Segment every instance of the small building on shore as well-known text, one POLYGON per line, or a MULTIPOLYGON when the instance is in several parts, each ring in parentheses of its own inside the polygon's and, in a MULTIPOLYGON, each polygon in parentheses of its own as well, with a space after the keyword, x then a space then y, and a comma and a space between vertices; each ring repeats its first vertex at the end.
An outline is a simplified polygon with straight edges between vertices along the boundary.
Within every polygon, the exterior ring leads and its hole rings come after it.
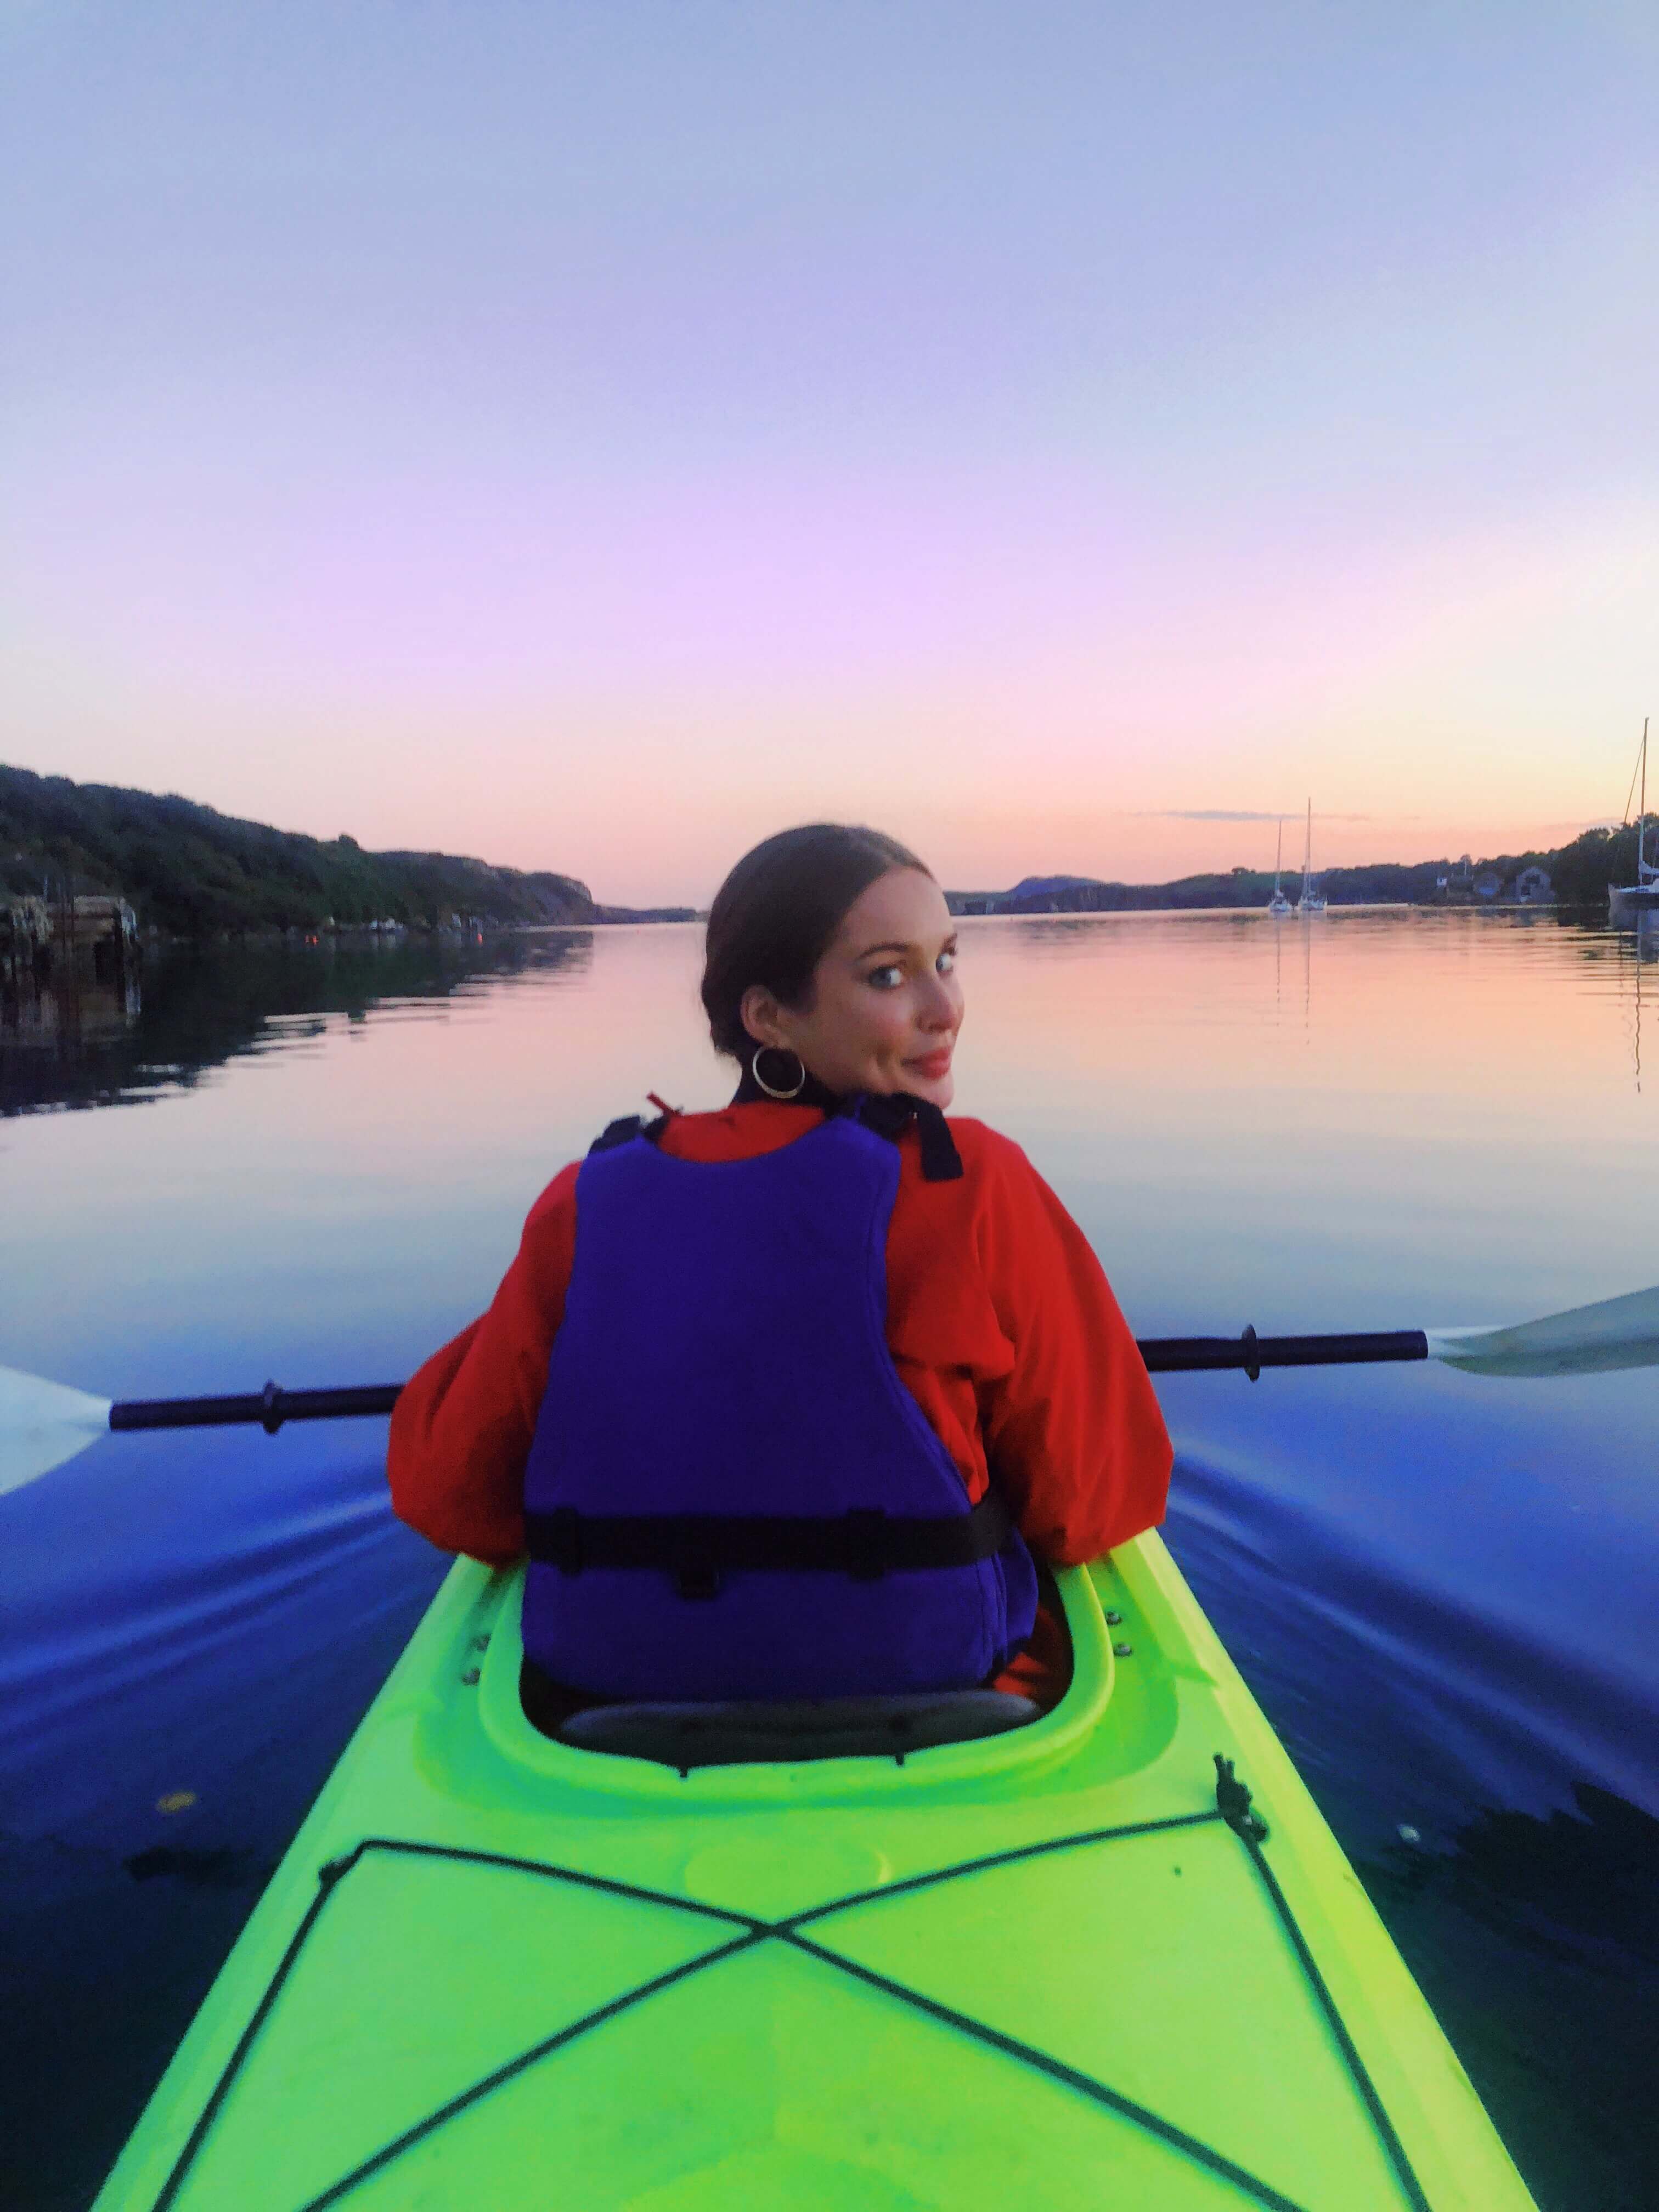
POLYGON ((53 915, 52 967, 66 967, 75 976, 102 985, 123 986, 140 962, 141 946, 134 908, 121 897, 102 894, 87 894, 58 902, 53 915))

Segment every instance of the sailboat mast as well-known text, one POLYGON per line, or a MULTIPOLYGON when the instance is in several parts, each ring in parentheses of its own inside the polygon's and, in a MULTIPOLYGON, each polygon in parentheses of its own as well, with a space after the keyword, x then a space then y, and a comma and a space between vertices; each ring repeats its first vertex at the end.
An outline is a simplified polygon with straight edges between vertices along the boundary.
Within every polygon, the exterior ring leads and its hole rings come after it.
POLYGON ((1627 828, 1629 801, 1639 785, 1635 880, 1626 885, 1608 884, 1608 917, 1614 927, 1623 927, 1633 921, 1638 922, 1659 912, 1659 864, 1649 861, 1646 850, 1647 807, 1646 781, 1650 718, 1644 717, 1637 769, 1626 793, 1624 822, 1627 828))
POLYGON ((1646 867, 1644 852, 1646 811, 1645 786, 1648 742, 1649 718, 1644 717, 1641 763, 1641 787, 1638 815, 1638 843, 1637 879, 1638 886, 1645 880, 1646 867))

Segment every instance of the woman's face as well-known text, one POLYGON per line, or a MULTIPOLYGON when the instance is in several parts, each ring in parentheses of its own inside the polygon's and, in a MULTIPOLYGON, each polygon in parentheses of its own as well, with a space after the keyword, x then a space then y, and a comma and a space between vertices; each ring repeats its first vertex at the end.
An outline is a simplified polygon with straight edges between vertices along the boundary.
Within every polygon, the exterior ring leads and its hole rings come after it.
POLYGON ((746 992, 741 1006, 745 1025, 757 1041, 794 1052, 813 1076, 837 1092, 908 1092, 945 1108, 953 1098, 952 1052, 964 1012, 962 988, 955 972, 957 931, 942 893, 932 878, 915 868, 893 868, 868 886, 845 915, 836 935, 814 969, 810 1002, 801 1008, 787 1006, 759 986, 746 992))

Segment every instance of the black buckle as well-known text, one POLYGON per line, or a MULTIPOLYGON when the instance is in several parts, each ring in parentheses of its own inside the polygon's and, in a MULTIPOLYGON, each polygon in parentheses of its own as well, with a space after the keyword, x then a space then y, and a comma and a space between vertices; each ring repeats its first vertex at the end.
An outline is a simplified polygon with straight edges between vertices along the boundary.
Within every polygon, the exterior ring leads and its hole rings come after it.
POLYGON ((573 1576, 581 1573, 584 1564, 580 1513, 574 1508, 560 1505, 544 1516, 544 1555, 563 1575, 573 1576))
POLYGON ((844 1516, 847 1571, 853 1580, 863 1582, 881 1580, 887 1571, 887 1547, 885 1539, 885 1512, 884 1509, 849 1509, 844 1516))
POLYGON ((679 1557, 674 1571, 675 1587, 681 1599, 695 1602, 712 1601, 719 1594, 723 1578, 711 1543, 692 1525, 682 1524, 676 1532, 676 1546, 679 1557))

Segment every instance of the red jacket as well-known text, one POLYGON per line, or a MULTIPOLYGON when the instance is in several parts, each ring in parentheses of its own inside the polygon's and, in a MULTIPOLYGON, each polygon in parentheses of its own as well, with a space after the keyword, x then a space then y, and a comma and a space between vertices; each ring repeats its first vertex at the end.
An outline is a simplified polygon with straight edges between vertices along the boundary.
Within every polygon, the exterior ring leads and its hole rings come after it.
MULTIPOLYGON (((950 1123, 965 1170, 961 1180, 925 1182, 914 1129, 900 1139, 901 1179, 887 1236, 888 1340, 898 1371, 956 1462, 971 1499, 984 1493, 989 1461, 1032 1551, 1056 1563, 1078 1563, 1103 1553, 1163 1518, 1172 1452, 1152 1387, 1097 1258, 1075 1224, 1015 1144, 974 1120, 950 1123)), ((425 1363, 401 1395, 392 1420, 388 1471, 396 1513, 439 1547, 503 1565, 523 1552, 522 1480, 572 1269, 577 1227, 575 1164, 550 1182, 528 1215, 519 1252, 486 1313, 425 1363)), ((661 1138, 665 1152, 691 1161, 724 1162, 757 1156, 784 1146, 822 1121, 817 1109, 763 1102, 671 1118, 661 1138)), ((1041 1622, 1035 1652, 1053 1650, 1041 1622)))

